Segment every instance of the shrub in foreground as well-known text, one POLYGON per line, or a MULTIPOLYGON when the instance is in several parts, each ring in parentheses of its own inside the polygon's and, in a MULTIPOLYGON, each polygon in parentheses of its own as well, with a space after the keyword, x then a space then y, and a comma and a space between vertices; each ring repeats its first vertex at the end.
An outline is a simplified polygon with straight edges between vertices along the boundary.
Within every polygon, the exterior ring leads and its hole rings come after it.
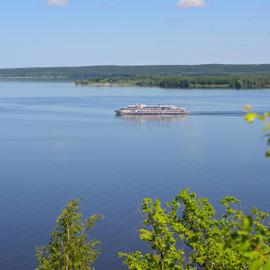
POLYGON ((88 240, 89 231, 102 217, 98 215, 94 215, 85 220, 82 219, 82 215, 79 211, 79 200, 74 200, 69 202, 57 219, 57 224, 53 231, 52 230, 50 241, 48 245, 37 248, 36 256, 38 260, 38 266, 35 270, 71 270, 75 269, 82 270, 94 270, 94 263, 99 253, 97 247, 100 241, 94 240, 88 240))
POLYGON ((160 200, 144 199, 142 206, 142 211, 144 216, 143 227, 140 231, 140 238, 149 244, 149 253, 142 253, 140 250, 132 253, 118 253, 124 259, 124 263, 130 270, 170 270, 191 269, 228 270, 251 269, 262 270, 270 269, 270 229, 267 223, 268 214, 255 209, 247 214, 237 208, 239 201, 232 197, 227 197, 219 203, 225 208, 223 213, 219 218, 216 214, 215 208, 209 203, 208 199, 202 198, 198 198, 195 193, 191 193, 186 189, 178 194, 174 199, 162 207, 160 200))

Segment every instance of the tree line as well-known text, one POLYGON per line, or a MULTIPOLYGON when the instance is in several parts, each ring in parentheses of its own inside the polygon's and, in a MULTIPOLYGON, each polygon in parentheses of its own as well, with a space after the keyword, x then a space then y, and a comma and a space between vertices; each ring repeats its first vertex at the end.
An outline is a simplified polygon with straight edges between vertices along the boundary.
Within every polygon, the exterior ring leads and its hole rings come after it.
POLYGON ((146 87, 177 88, 183 89, 202 88, 217 88, 246 89, 255 89, 270 88, 270 75, 248 75, 236 75, 238 76, 232 75, 234 76, 183 76, 171 77, 167 76, 163 77, 162 76, 156 77, 123 77, 91 78, 84 80, 79 80, 75 81, 75 84, 80 85, 87 85, 91 84, 102 85, 130 85, 146 87))
POLYGON ((105 65, 103 66, 89 66, 67 67, 21 68, 0 69, 0 78, 50 79, 57 79, 76 80, 92 78, 110 78, 121 77, 125 78, 138 77, 153 77, 166 76, 170 77, 191 76, 203 76, 207 77, 216 76, 249 75, 270 75, 270 64, 250 65, 204 64, 206 65, 152 65, 130 66, 105 65))

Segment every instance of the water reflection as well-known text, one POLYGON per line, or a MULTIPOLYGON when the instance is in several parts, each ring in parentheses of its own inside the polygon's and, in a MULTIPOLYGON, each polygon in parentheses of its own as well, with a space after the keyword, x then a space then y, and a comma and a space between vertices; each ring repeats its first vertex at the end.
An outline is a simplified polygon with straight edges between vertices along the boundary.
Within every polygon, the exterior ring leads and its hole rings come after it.
POLYGON ((115 116, 116 119, 122 120, 139 123, 152 122, 173 122, 182 121, 187 118, 187 115, 123 115, 119 116, 115 116))

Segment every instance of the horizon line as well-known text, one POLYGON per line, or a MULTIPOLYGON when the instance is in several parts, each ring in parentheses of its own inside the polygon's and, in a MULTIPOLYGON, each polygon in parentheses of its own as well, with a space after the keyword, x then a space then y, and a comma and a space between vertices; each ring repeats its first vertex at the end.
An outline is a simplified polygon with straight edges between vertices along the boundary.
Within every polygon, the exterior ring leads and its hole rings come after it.
POLYGON ((172 66, 207 66, 211 65, 230 66, 249 66, 254 65, 252 66, 266 65, 270 65, 270 63, 263 63, 257 64, 259 63, 239 64, 233 64, 215 63, 206 63, 202 64, 149 64, 129 65, 110 64, 102 65, 82 65, 58 66, 35 66, 15 67, 0 67, 0 70, 9 69, 36 69, 55 68, 75 68, 94 67, 148 67, 153 67, 172 66))

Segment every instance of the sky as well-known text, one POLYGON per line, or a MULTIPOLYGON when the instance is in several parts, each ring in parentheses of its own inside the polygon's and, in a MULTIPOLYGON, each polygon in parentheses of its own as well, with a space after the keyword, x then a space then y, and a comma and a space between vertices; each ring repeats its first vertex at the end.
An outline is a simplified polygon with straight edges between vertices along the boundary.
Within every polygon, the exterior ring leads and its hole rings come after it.
POLYGON ((0 68, 21 67, 110 65, 160 65, 221 63, 228 64, 251 64, 270 63, 270 0, 105 0, 0 0, 0 68))

